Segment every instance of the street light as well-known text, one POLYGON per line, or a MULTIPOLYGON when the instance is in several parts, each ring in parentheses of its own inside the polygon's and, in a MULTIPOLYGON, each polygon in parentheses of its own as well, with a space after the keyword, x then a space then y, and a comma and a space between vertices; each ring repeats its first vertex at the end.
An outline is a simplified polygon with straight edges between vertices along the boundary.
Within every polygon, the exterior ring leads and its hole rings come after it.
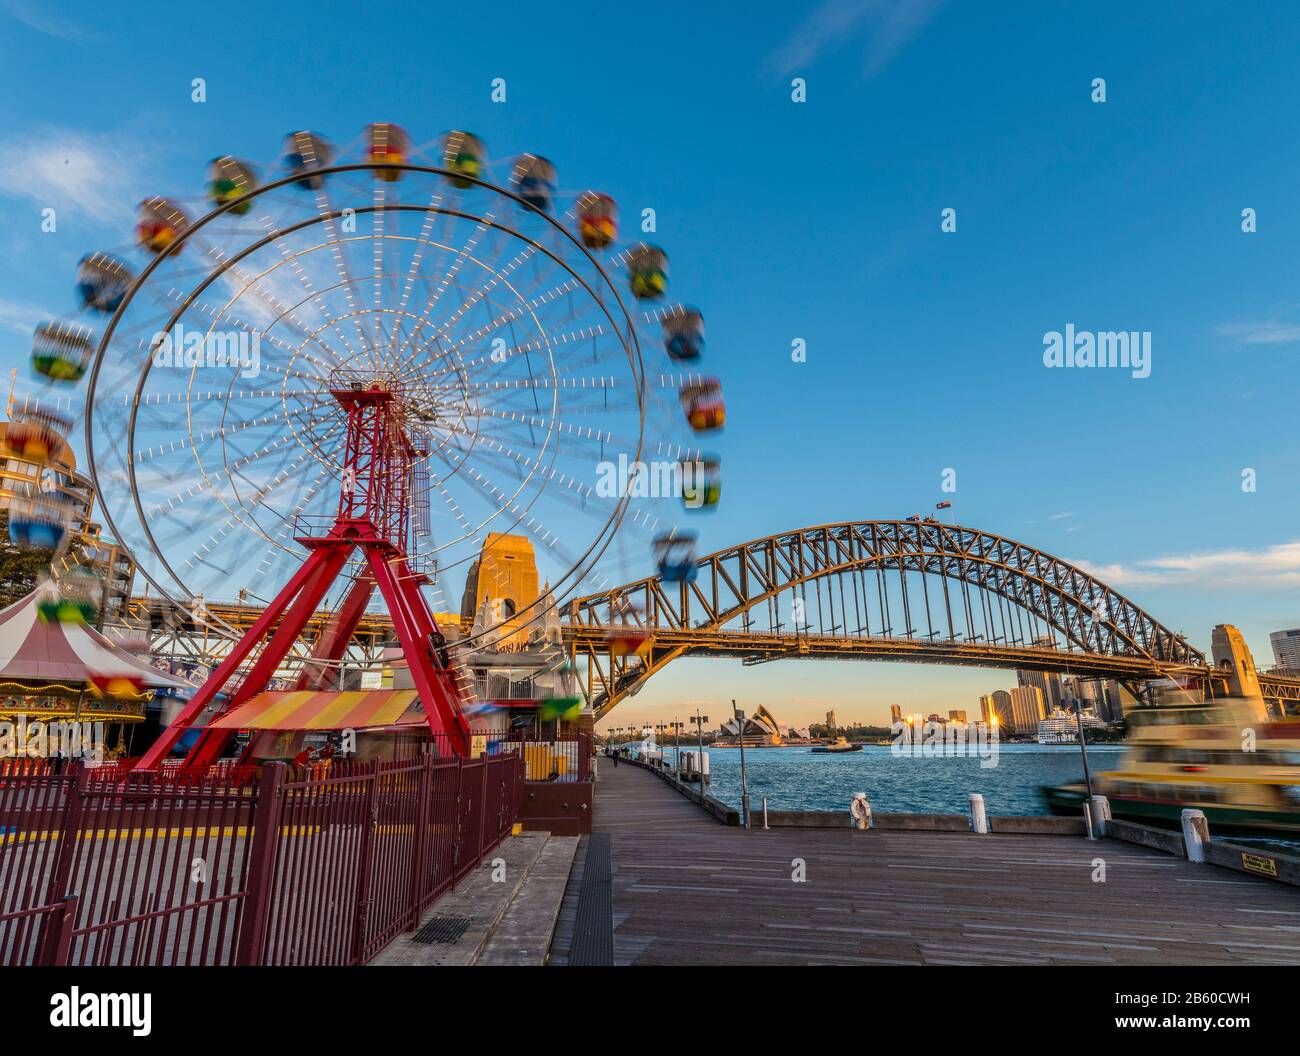
POLYGON ((695 720, 697 727, 698 748, 697 767, 697 773, 699 778, 701 797, 704 793, 703 759, 704 757, 702 727, 704 723, 709 721, 708 716, 702 715, 697 707, 696 711, 695 720))
POLYGON ((749 800, 747 785, 744 745, 745 713, 737 707, 734 698, 732 702, 734 717, 738 725, 738 733, 740 745, 740 765, 742 789, 742 800, 743 826, 747 829, 751 828, 749 800))

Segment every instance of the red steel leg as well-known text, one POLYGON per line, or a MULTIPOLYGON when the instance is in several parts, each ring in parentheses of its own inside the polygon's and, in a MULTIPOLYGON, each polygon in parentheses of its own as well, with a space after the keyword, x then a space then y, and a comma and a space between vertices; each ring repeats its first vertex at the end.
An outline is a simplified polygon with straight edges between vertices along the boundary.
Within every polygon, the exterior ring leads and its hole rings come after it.
MULTIPOLYGON (((314 553, 322 554, 314 573, 301 590, 239 688, 232 694, 222 710, 223 714, 239 707, 264 689, 310 620, 324 596, 346 563, 354 545, 351 541, 326 544, 315 548, 314 553)), ((188 765, 203 766, 212 763, 233 734, 231 730, 210 730, 195 744, 186 760, 188 765)))
POLYGON ((411 579, 399 580, 379 549, 365 546, 367 558, 393 619, 400 643, 406 657, 432 732, 446 734, 455 753, 464 757, 469 751, 469 727, 461 711, 452 672, 442 669, 433 659, 428 638, 421 636, 420 627, 409 614, 415 609, 427 606, 411 579))
POLYGON ((307 559, 263 613, 215 670, 154 744, 148 749, 137 764, 136 769, 149 770, 157 768, 190 725, 225 685, 278 620, 306 582, 316 573, 323 558, 318 551, 313 551, 307 559))

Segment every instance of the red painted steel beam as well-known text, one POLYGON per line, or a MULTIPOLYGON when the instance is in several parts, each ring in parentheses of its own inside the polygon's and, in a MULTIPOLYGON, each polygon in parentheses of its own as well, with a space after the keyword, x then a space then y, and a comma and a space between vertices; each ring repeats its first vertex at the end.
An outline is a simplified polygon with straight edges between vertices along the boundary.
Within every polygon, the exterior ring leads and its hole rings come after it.
MULTIPOLYGON (((320 555, 313 573, 297 596, 239 688, 230 696, 221 714, 235 710, 264 689, 303 631, 330 587, 346 563, 354 544, 350 541, 323 543, 307 559, 320 555)), ((187 765, 204 766, 214 762, 235 731, 225 730, 207 732, 195 745, 186 760, 187 765)))
POLYGON ((143 754, 135 769, 142 770, 156 769, 167 756, 180 738, 238 670, 266 634, 280 619, 284 611, 318 569, 321 557, 314 551, 235 646, 225 660, 221 662, 155 743, 143 754))
POLYGON ((446 735, 453 750, 462 757, 469 753, 469 727, 461 709, 453 671, 442 667, 435 658, 428 638, 421 635, 420 627, 411 617, 409 613, 428 606, 413 579, 398 579, 379 548, 367 546, 365 550, 373 573, 390 612, 432 732, 446 735))

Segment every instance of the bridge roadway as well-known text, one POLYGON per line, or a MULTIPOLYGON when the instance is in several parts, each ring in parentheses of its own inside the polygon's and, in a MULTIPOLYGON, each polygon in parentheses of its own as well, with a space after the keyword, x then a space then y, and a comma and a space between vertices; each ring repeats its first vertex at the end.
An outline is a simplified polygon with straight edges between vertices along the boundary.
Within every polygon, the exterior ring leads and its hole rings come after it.
POLYGON ((750 831, 724 826, 645 770, 600 759, 593 828, 610 834, 615 964, 930 964, 1219 965, 1300 963, 1300 902, 1293 888, 1111 840, 1094 843, 1072 836, 784 829, 750 831), (806 861, 807 883, 793 883, 791 861, 806 861), (1106 883, 1091 881, 1097 857, 1106 862, 1106 883))

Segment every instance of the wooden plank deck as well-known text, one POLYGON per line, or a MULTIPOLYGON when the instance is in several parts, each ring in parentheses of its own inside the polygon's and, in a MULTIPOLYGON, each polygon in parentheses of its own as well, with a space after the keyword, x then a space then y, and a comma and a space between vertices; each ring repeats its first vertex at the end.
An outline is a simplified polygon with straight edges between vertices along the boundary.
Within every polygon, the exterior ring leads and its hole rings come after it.
POLYGON ((613 863, 613 916, 616 964, 1293 964, 1300 963, 1300 900, 1294 888, 1179 859, 1116 841, 1089 842, 1079 837, 800 829, 746 831, 721 825, 645 770, 601 759, 593 828, 610 833, 613 863), (796 858, 806 863, 806 883, 792 881, 796 858), (1105 860, 1105 883, 1092 881, 1095 859, 1105 860))

